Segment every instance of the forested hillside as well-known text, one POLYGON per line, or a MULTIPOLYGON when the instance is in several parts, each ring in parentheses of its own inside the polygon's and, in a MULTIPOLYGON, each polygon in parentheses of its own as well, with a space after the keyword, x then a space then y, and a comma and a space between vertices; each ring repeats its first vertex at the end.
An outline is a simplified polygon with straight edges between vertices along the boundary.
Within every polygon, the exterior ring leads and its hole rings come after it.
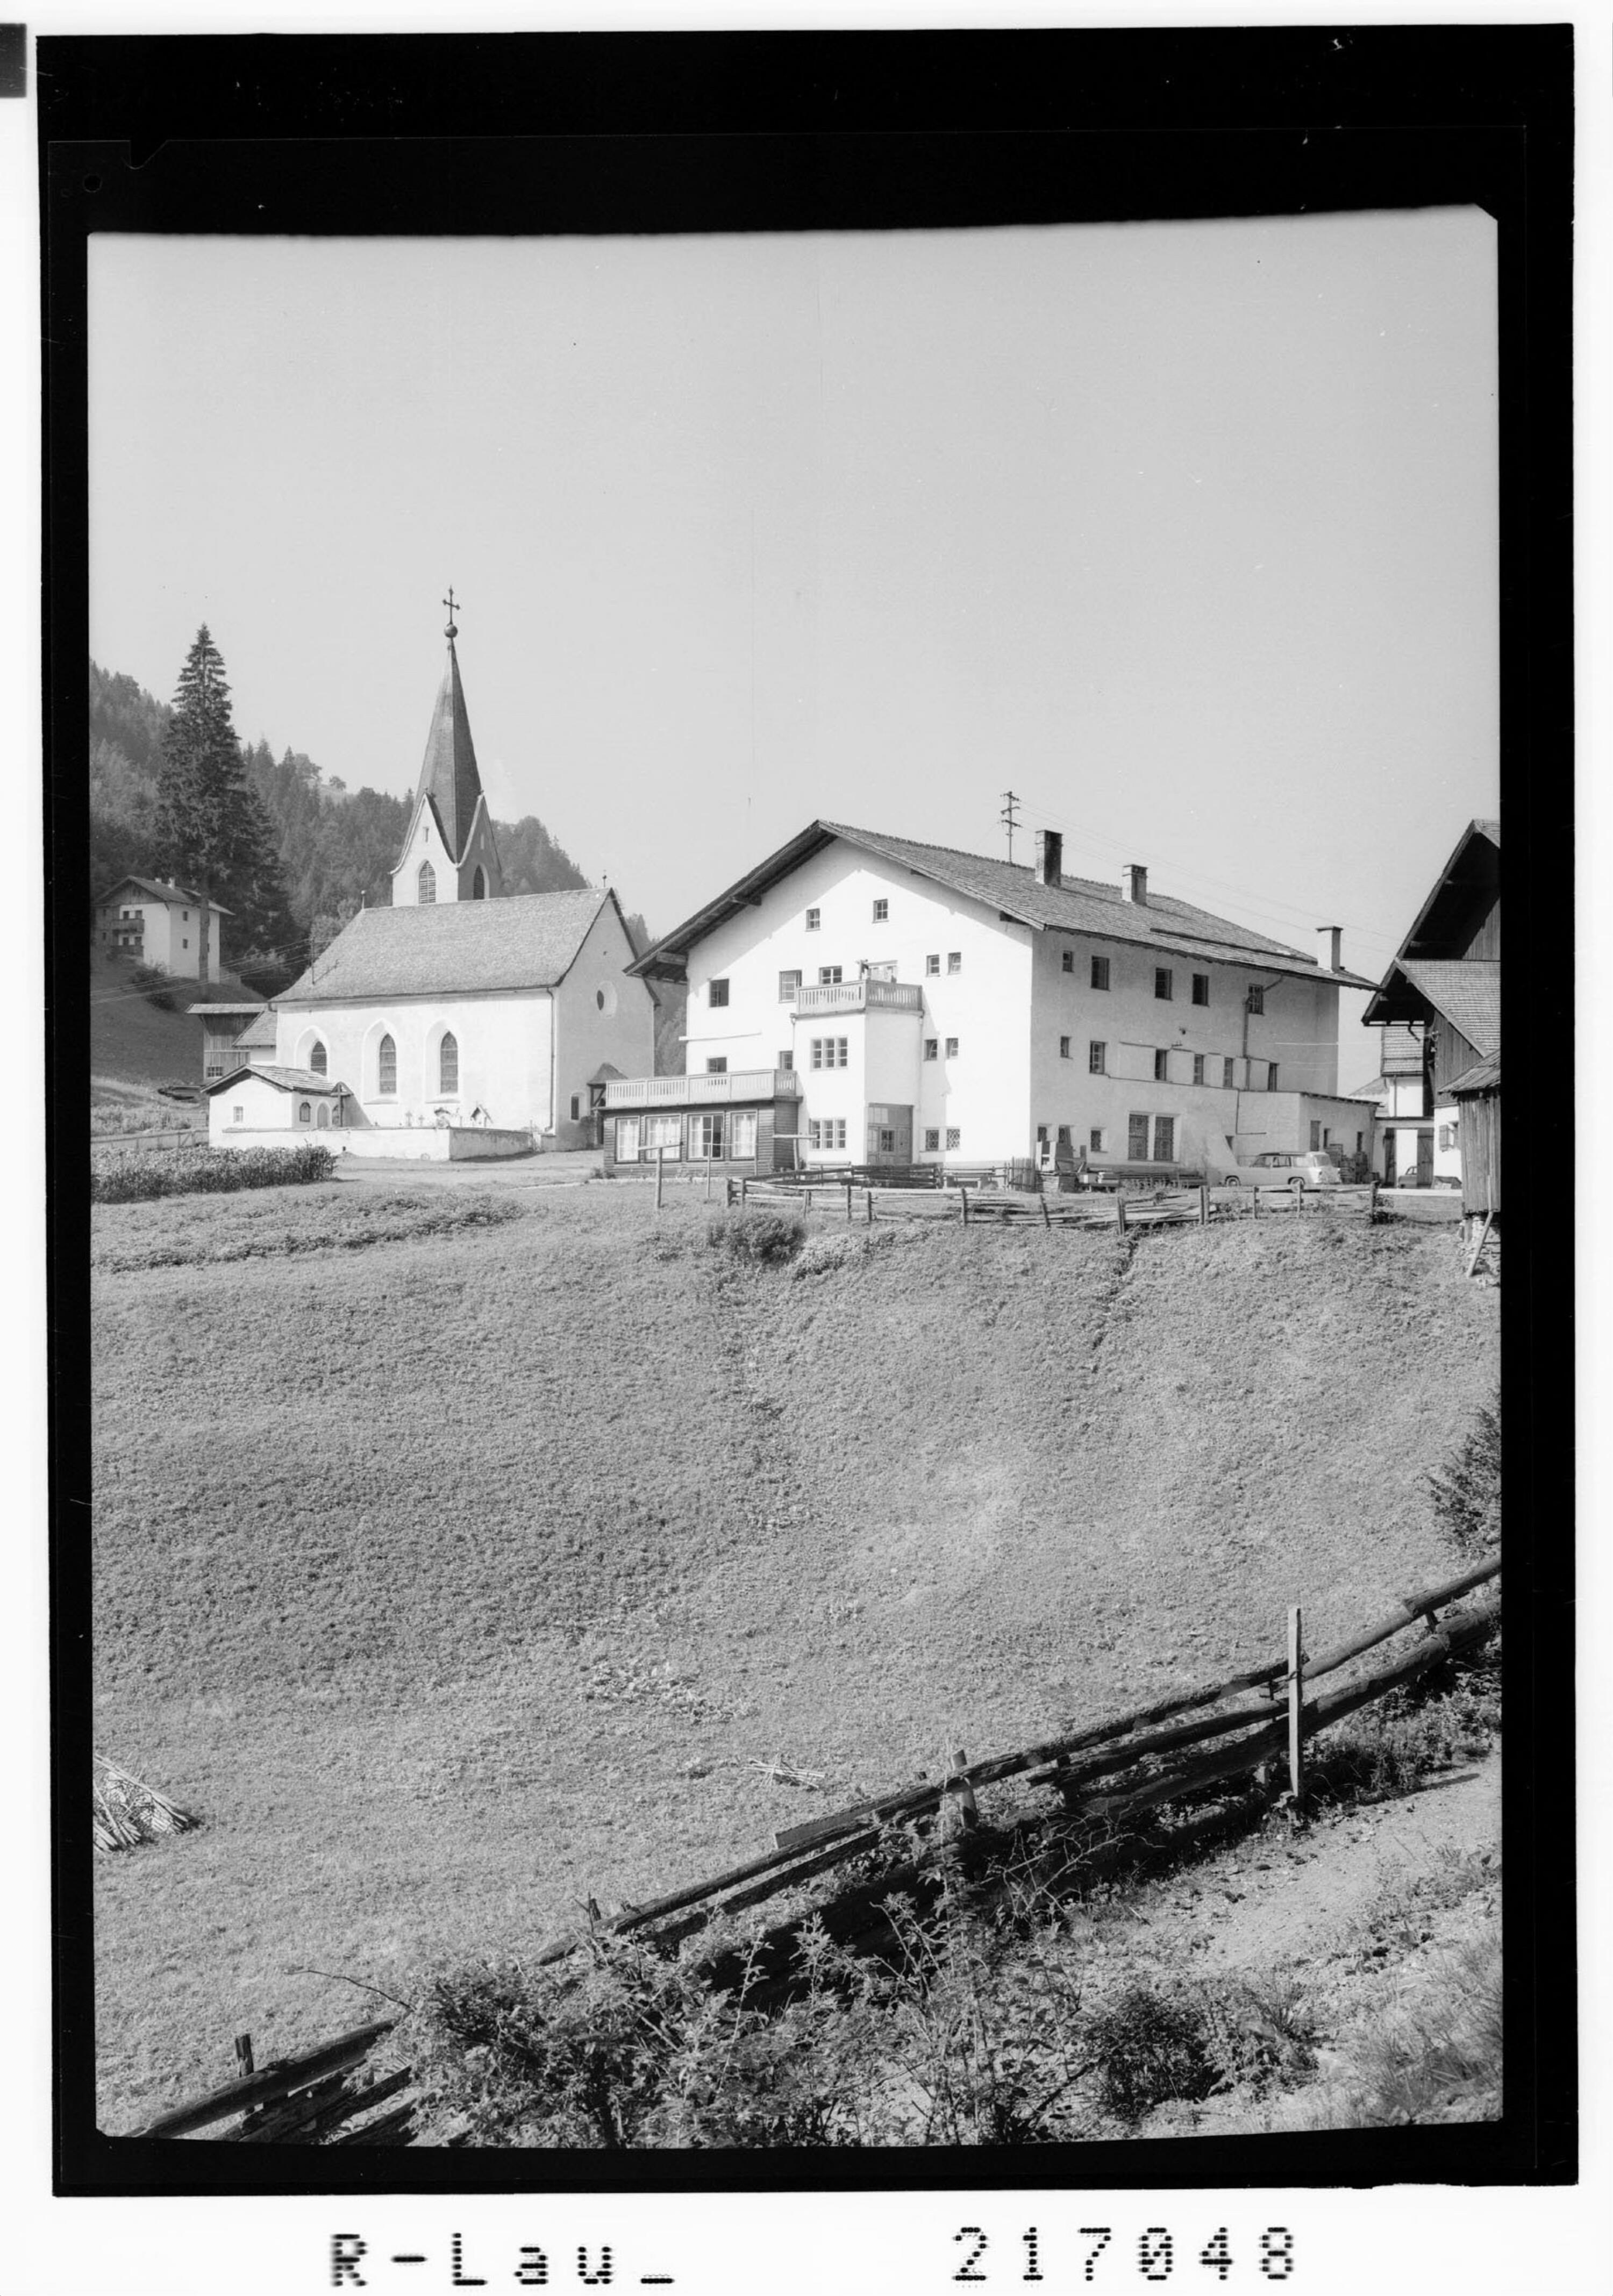
MULTIPOLYGON (((291 929, 278 928, 272 947, 235 947, 226 926, 224 956, 266 995, 284 987, 365 903, 384 906, 390 900, 390 873, 404 842, 411 799, 364 788, 355 791, 307 756, 288 748, 277 760, 262 738, 240 749, 246 783, 266 812, 285 891, 291 929)), ((159 825, 159 786, 171 710, 125 675, 105 671, 91 662, 89 727, 91 881, 96 895, 127 873, 165 874, 159 825)), ((494 825, 508 893, 516 894, 581 888, 587 881, 535 816, 494 825)), ((647 947, 649 937, 642 914, 627 918, 637 947, 647 947)))

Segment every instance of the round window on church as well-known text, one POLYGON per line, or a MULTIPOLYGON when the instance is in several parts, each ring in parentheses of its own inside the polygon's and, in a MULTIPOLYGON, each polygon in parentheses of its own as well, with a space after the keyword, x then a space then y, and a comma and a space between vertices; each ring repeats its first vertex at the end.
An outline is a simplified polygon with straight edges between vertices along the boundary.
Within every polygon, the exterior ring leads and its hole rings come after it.
POLYGON ((617 1008, 617 996, 614 987, 606 984, 596 990, 596 1008, 606 1015, 613 1015, 617 1008))

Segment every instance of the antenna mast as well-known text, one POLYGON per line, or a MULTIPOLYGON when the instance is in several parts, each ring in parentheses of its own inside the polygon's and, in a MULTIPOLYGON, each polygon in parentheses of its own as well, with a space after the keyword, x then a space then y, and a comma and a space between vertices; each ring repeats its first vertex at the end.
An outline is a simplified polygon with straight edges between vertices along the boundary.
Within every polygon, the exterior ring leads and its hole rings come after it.
POLYGON ((999 819, 1006 828, 1008 845, 1008 859, 1011 865, 1013 855, 1013 840, 1015 830, 1018 825, 1018 808, 1021 802, 1012 790, 1003 792, 1004 802, 999 819))

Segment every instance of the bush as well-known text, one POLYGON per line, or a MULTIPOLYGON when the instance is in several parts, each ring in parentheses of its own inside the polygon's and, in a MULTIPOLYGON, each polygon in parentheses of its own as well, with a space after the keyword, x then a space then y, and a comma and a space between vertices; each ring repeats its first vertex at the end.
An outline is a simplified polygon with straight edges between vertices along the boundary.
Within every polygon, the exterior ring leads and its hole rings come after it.
POLYGON ((119 1204, 191 1193, 221 1193, 328 1180, 334 1166, 331 1150, 322 1144, 307 1142, 288 1149, 257 1149, 201 1157, 178 1153, 153 1154, 127 1160, 91 1174, 91 1201, 119 1204))
POLYGON ((145 994, 149 1003, 158 1010, 171 1013, 176 1010, 170 989, 170 977, 164 969, 139 964, 133 968, 132 978, 135 987, 145 994))
POLYGON ((1090 2049, 1102 2068, 1101 2098, 1105 2111, 1127 2126, 1135 2126, 1154 2106, 1169 2101, 1203 2099, 1216 2087, 1222 2077, 1212 2053, 1210 2031, 1202 2010, 1188 1998, 1167 1999, 1143 1985, 1132 1985, 1111 2008, 1094 2016, 1089 2030, 1090 2049))
POLYGON ((739 1217, 711 1220, 708 1228, 708 1244, 738 1259, 758 1264, 782 1265, 790 1260, 799 1250, 807 1234, 804 1220, 794 1214, 766 1210, 743 1211, 739 1217))
POLYGON ((1436 1512, 1453 1543, 1464 1556, 1477 1557, 1499 1544, 1501 1536, 1501 1443, 1500 1398, 1498 1392, 1493 1406, 1480 1410, 1473 1430, 1442 1468, 1425 1476, 1436 1512))

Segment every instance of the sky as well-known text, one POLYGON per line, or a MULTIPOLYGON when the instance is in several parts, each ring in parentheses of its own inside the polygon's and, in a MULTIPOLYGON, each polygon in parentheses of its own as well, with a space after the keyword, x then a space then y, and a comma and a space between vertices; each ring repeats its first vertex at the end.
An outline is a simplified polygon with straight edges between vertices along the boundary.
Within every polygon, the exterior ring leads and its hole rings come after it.
POLYGON ((1346 966, 1380 974, 1469 818, 1498 812, 1495 242, 1488 217, 1460 209, 1350 216, 886 234, 377 242, 100 236, 90 242, 92 655, 167 699, 200 622, 222 649, 242 736, 301 750, 352 786, 412 790, 441 671, 448 584, 478 758, 495 817, 536 812, 585 873, 664 931, 816 816, 980 852, 1004 852, 1003 792, 1019 798, 1019 858, 1037 825, 1064 830, 1066 871, 1107 880, 1141 861, 1151 885, 1313 951, 1318 926, 1342 924, 1346 966))

